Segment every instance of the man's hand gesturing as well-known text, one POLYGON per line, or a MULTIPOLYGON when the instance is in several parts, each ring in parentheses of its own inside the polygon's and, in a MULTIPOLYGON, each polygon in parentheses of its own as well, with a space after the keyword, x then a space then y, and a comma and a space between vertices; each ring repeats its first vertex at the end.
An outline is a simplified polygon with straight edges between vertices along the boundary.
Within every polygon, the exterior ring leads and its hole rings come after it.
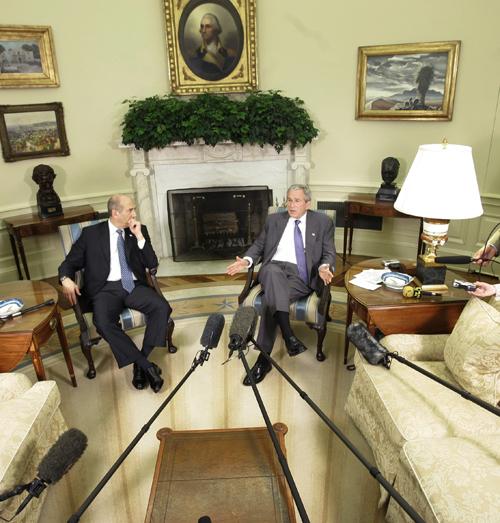
POLYGON ((227 267, 226 273, 232 276, 244 270, 248 269, 249 264, 248 260, 241 258, 237 256, 236 261, 227 267))
POLYGON ((321 266, 319 269, 319 275, 325 284, 326 285, 330 284, 333 278, 333 273, 331 272, 329 267, 325 266, 321 266))
POLYGON ((136 237, 138 241, 140 241, 144 238, 142 234, 141 227, 141 223, 134 218, 130 218, 128 225, 131 232, 136 237))

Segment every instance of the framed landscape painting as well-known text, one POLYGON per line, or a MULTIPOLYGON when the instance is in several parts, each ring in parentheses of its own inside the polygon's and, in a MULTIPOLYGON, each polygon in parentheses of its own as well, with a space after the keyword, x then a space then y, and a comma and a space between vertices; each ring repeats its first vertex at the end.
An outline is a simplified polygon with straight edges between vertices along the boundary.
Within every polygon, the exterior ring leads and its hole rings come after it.
POLYGON ((59 82, 53 45, 51 28, 47 26, 12 26, 0 25, 0 88, 54 87, 59 86, 59 82))
POLYGON ((63 105, 58 102, 45 104, 13 105, 0 105, 0 140, 4 159, 8 162, 51 156, 65 156, 70 154, 64 124, 63 105))
POLYGON ((190 0, 183 2, 176 0, 165 0, 166 32, 170 79, 172 92, 176 94, 190 94, 204 92, 242 92, 256 89, 257 85, 256 58, 255 7, 256 0, 190 0))
POLYGON ((359 47, 358 54, 357 88, 356 105, 356 119, 391 120, 451 120, 452 118, 460 45, 459 41, 388 45, 365 47, 359 47))

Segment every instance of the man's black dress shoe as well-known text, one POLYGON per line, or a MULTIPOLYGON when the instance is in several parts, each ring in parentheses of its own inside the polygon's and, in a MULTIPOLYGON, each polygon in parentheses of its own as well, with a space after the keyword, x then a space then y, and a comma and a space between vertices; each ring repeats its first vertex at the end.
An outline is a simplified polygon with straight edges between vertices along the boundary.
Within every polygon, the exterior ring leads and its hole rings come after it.
POLYGON ((133 376, 132 383, 135 388, 139 390, 142 390, 147 387, 148 383, 148 381, 145 374, 145 371, 135 363, 133 365, 133 376))
POLYGON ((307 347, 297 338, 295 336, 291 336, 288 340, 285 340, 285 342, 289 356, 291 356, 292 357, 304 352, 307 350, 307 347))
POLYGON ((161 377, 162 372, 160 367, 153 363, 152 365, 146 369, 145 374, 153 391, 156 393, 160 390, 163 385, 164 381, 161 377))
MULTIPOLYGON (((259 356, 259 357, 254 365, 251 369, 250 372, 256 384, 261 382, 269 371, 272 369, 272 365, 263 357, 259 356)), ((243 385, 248 386, 252 386, 248 376, 244 376, 243 385)))

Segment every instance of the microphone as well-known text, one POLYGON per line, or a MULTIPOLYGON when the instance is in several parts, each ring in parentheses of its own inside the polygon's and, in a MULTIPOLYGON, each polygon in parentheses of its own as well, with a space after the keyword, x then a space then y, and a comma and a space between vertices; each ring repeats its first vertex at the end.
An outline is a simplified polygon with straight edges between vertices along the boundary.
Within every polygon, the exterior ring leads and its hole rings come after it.
POLYGON ((233 319, 229 334, 230 340, 228 346, 230 350, 229 358, 235 350, 238 350, 244 346, 254 334, 257 320, 257 310, 253 307, 240 307, 236 312, 233 319))
POLYGON ((223 330, 225 322, 224 316, 218 313, 214 313, 209 316, 206 323, 205 327, 200 339, 200 343, 203 347, 207 349, 211 349, 216 348, 219 342, 221 334, 223 330))
POLYGON ((347 329, 347 335, 349 339, 355 346, 369 363, 373 365, 378 365, 380 364, 388 368, 390 367, 390 362, 389 353, 386 348, 381 345, 369 332, 363 324, 359 323, 352 323, 347 329))
POLYGON ((217 347, 225 322, 224 316, 217 313, 213 313, 208 318, 203 332, 200 339, 200 343, 204 348, 204 350, 199 352, 193 361, 192 366, 193 371, 197 365, 202 366, 204 362, 209 360, 210 355, 209 350, 217 347))
POLYGON ((404 297, 411 298, 413 297, 418 299, 424 296, 438 296, 442 295, 438 292, 428 291, 424 290, 420 287, 415 287, 408 285, 403 287, 403 291, 402 292, 404 297))
POLYGON ((448 264, 468 264, 476 260, 476 258, 473 258, 469 256, 441 256, 435 258, 435 262, 437 263, 448 264))
POLYGON ((87 436, 78 429, 72 428, 63 433, 52 446, 39 464, 37 477, 29 484, 25 486, 29 494, 23 501, 17 510, 14 517, 18 515, 27 505, 33 497, 38 498, 48 484, 53 484, 60 480, 65 473, 76 463, 87 447, 87 436))

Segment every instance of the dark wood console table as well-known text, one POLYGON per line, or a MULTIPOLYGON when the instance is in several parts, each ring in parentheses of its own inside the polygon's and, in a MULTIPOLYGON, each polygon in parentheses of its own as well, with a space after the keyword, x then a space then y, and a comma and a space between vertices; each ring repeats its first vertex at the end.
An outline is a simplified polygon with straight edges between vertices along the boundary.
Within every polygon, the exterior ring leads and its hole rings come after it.
POLYGON ((14 256, 20 281, 24 278, 20 266, 19 255, 21 258, 25 276, 27 280, 31 279, 23 244, 23 237, 35 236, 57 232, 59 225, 75 223, 94 219, 98 217, 98 213, 89 205, 78 206, 65 208, 63 216, 43 219, 39 217, 37 213, 26 214, 4 218, 11 244, 11 248, 14 256))
MULTIPOLYGON (((347 240, 349 234, 349 239, 348 254, 351 255, 352 251, 353 227, 355 215, 386 217, 411 218, 418 219, 414 216, 404 214, 396 210, 392 202, 376 200, 375 194, 358 193, 348 194, 348 199, 344 202, 345 206, 345 217, 343 247, 343 262, 345 265, 347 249, 347 240)), ((420 218, 420 226, 417 255, 422 252, 422 241, 420 237, 422 230, 422 221, 420 218)))
MULTIPOLYGON (((159 430, 157 434, 160 444, 145 523, 173 522, 180 523, 192 523, 207 515, 214 522, 224 521, 252 523, 296 523, 293 500, 267 430, 263 428, 253 428, 175 431, 165 428, 159 430)), ((276 422, 273 426, 285 456, 284 437, 288 429, 284 424, 276 422)))

